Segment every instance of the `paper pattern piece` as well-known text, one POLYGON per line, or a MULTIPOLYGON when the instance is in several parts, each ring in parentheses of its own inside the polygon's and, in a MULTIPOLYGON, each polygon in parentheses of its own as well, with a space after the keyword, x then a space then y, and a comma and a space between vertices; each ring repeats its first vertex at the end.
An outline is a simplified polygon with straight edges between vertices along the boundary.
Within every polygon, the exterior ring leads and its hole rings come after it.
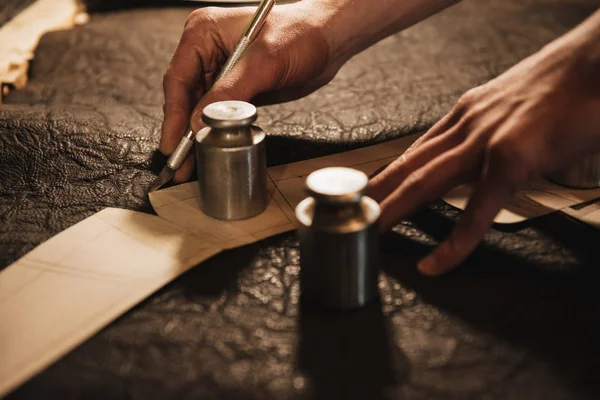
POLYGON ((198 185, 193 182, 161 190, 149 196, 158 216, 120 209, 108 208, 67 229, 39 246, 0 273, 0 398, 58 359, 157 290, 190 268, 224 250, 257 241, 295 228, 294 208, 304 196, 304 179, 311 171, 328 166, 349 166, 371 174, 406 150, 415 137, 402 139, 344 153, 268 169, 271 200, 266 211, 261 215, 242 221, 219 221, 203 215, 198 206, 198 185))
MULTIPOLYGON (((510 224, 522 222, 529 219, 536 218, 557 211, 567 209, 572 206, 594 200, 600 197, 600 189, 585 190, 569 189, 552 183, 546 180, 541 180, 529 184, 524 188, 513 195, 505 206, 495 217, 494 222, 500 224, 510 224)), ((444 196, 443 200, 454 207, 464 210, 471 196, 473 189, 470 185, 463 185, 454 189, 444 196)))
POLYGON ((230 249, 254 242, 295 228, 295 222, 292 209, 272 182, 268 183, 270 198, 267 208, 262 214, 248 219, 233 221, 225 221, 214 219, 204 214, 199 208, 199 186, 196 181, 184 184, 154 192, 149 195, 152 206, 159 216, 171 222, 184 231, 202 237, 213 246, 221 250, 230 249))
POLYGON ((566 214, 583 222, 595 228, 600 230, 600 201, 598 201, 582 208, 578 210, 572 208, 568 208, 563 210, 566 214))
POLYGON ((585 203, 600 198, 600 188, 582 190, 567 188, 558 185, 546 180, 542 180, 529 185, 524 191, 525 195, 539 204, 547 207, 562 210, 575 205, 585 203))
MULTIPOLYGON (((158 216, 120 209, 108 208, 67 229, 39 246, 0 273, 0 398, 71 350, 148 296, 192 267, 224 250, 254 242, 295 228, 294 208, 305 197, 304 184, 306 176, 317 169, 332 166, 352 167, 371 175, 401 155, 419 136, 408 137, 352 151, 275 167, 268 168, 270 201, 266 211, 260 215, 243 221, 223 221, 212 219, 201 212, 198 203, 198 185, 193 182, 157 191, 148 195, 158 216)), ((527 191, 517 194, 501 214, 503 220, 515 221, 553 211, 553 205, 577 202, 594 194, 534 185, 527 191)), ((600 204, 569 213, 586 222, 598 225, 600 204)), ((470 190, 462 186, 445 197, 448 202, 463 209, 470 190)))
POLYGON ((268 168, 268 185, 270 196, 270 202, 265 212, 253 218, 237 221, 227 221, 217 220, 207 216, 199 208, 199 187, 195 181, 150 193, 149 196, 152 206, 159 216, 171 222, 182 230, 204 238, 208 242, 222 249, 228 249, 251 243, 296 228, 296 221, 294 211, 298 203, 305 198, 304 183, 307 175, 318 169, 333 166, 351 167, 362 171, 369 175, 388 164, 405 151, 416 138, 408 137, 393 141, 351 151, 285 165, 268 168))
POLYGON ((202 239, 184 232, 172 224, 156 216, 118 209, 108 208, 67 229, 36 248, 0 273, 0 397, 43 369, 186 270, 220 251, 202 239))

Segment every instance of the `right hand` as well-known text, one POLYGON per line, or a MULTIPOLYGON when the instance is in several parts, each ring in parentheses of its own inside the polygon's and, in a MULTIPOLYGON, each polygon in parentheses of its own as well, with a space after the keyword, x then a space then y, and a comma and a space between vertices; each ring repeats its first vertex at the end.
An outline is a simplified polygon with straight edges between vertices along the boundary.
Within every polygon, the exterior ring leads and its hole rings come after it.
MULTIPOLYGON (((274 6, 260 33, 231 72, 213 86, 213 81, 247 27, 255 11, 255 7, 231 8, 208 7, 196 10, 188 18, 183 34, 164 77, 164 118, 159 149, 165 155, 170 155, 179 142, 190 120, 195 132, 203 127, 201 119, 202 108, 211 103, 226 100, 240 100, 262 105, 293 100, 311 93, 331 80, 345 60, 335 61, 330 52, 330 46, 324 36, 323 22, 319 22, 322 14, 313 1, 303 1, 297 3, 274 6)), ((188 180, 194 167, 193 152, 191 152, 174 177, 175 183, 188 180)))

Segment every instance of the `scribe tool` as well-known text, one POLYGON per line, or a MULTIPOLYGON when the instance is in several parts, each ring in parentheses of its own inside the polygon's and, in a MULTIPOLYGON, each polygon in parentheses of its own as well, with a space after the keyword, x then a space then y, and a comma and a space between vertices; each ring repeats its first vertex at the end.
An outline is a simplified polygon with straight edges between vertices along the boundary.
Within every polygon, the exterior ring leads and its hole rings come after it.
MULTIPOLYGON (((258 35, 267 17, 275 3, 275 0, 262 0, 257 9, 249 25, 221 70, 215 81, 216 82, 223 78, 232 70, 243 55, 246 50, 258 35)), ((185 134, 176 148, 169 157, 165 166, 149 189, 150 192, 157 190, 171 180, 177 170, 182 164, 194 143, 196 133, 189 124, 185 134)))

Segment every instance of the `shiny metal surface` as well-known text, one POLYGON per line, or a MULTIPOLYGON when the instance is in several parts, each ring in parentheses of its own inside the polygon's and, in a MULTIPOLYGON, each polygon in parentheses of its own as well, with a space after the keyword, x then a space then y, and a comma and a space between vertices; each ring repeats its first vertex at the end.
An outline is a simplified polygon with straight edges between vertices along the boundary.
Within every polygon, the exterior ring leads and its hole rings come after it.
POLYGON ((300 243, 301 265, 300 277, 301 283, 301 295, 303 300, 323 307, 341 310, 361 307, 377 297, 378 289, 378 236, 377 223, 380 213, 379 205, 372 199, 364 195, 368 181, 367 176, 362 172, 348 168, 325 168, 314 172, 307 178, 306 187, 309 197, 300 202, 296 208, 296 216, 299 222, 298 235, 300 243))
MULTIPOLYGON (((256 37, 264 24, 268 15, 275 3, 275 0, 263 0, 258 6, 256 11, 249 25, 237 44, 234 50, 230 55, 220 72, 215 81, 216 82, 220 80, 224 77, 233 69, 248 47, 256 37)), ((196 133, 192 130, 191 125, 186 128, 186 133, 174 151, 169 157, 166 165, 151 186, 149 192, 157 190, 169 181, 174 176, 174 172, 170 173, 167 169, 176 170, 181 166, 193 144, 196 133), (170 177, 165 182, 165 177, 170 177)))
POLYGON ((213 103, 204 108, 202 116, 202 119, 205 124, 213 128, 235 128, 241 126, 247 126, 253 123, 257 118, 257 111, 255 106, 249 103, 241 101, 223 101, 221 102, 213 103))
POLYGON ((268 200, 265 142, 266 134, 259 128, 250 124, 256 119, 256 109, 250 104, 237 101, 225 101, 208 105, 203 111, 203 119, 209 126, 201 130, 196 137, 196 148, 198 179, 200 190, 200 206, 204 213, 214 218, 228 220, 245 219, 259 214, 267 208, 268 200))
POLYGON ((161 171, 158 176, 150 187, 148 191, 151 192, 158 190, 159 188, 163 186, 174 177, 176 170, 169 168, 167 164, 161 171))
POLYGON ((600 153, 586 158, 577 164, 553 174, 548 178, 553 182, 563 186, 580 189, 590 189, 600 187, 600 153))
POLYGON ((183 137, 178 145, 169 158, 167 162, 167 166, 171 169, 176 170, 181 166, 187 154, 193 145, 195 136, 193 130, 189 129, 187 134, 183 137))

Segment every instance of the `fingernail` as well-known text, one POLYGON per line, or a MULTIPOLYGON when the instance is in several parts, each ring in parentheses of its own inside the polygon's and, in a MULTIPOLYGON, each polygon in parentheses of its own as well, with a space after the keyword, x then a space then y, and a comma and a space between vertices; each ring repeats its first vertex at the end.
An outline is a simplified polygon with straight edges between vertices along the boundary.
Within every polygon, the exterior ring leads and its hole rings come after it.
POLYGON ((425 275, 429 276, 433 276, 438 275, 438 271, 437 264, 433 258, 434 257, 427 257, 425 258, 419 262, 417 267, 420 272, 425 275))

